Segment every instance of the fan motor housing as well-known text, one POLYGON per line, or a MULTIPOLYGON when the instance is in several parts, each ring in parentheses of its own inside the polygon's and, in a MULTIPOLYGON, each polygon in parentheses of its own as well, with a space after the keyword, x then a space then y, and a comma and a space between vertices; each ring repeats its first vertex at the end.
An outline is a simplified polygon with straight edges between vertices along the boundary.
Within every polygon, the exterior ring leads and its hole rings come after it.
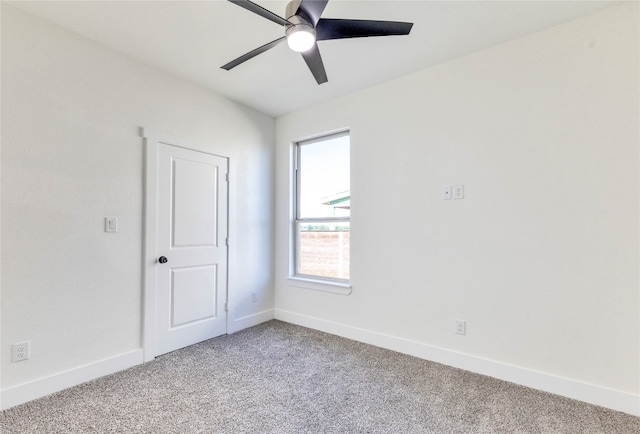
POLYGON ((288 22, 292 24, 285 25, 285 35, 288 39, 290 35, 299 31, 303 31, 312 34, 315 40, 316 32, 314 26, 310 23, 308 18, 304 15, 304 11, 300 11, 299 7, 301 3, 300 0, 293 0, 287 4, 285 16, 288 22), (302 12, 302 14, 298 13, 302 12))
POLYGON ((291 24, 286 26, 285 35, 289 36, 289 34, 303 29, 306 31, 315 35, 315 29, 311 23, 310 23, 302 17, 298 15, 294 15, 287 18, 287 19, 291 24))

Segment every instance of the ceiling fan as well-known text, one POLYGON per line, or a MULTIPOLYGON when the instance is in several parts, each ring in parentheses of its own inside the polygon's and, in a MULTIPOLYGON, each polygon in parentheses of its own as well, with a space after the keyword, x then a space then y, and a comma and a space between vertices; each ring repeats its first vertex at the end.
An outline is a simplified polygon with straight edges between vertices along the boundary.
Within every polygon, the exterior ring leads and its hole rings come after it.
POLYGON ((286 39, 289 46, 293 51, 300 52, 319 85, 328 81, 322 59, 318 48, 317 41, 337 39, 379 36, 406 35, 410 33, 413 23, 386 21, 339 19, 332 19, 320 18, 329 0, 292 0, 286 7, 286 19, 248 0, 228 0, 239 6, 285 27, 285 36, 277 39, 251 51, 222 66, 222 69, 229 70, 262 53, 274 47, 286 39))

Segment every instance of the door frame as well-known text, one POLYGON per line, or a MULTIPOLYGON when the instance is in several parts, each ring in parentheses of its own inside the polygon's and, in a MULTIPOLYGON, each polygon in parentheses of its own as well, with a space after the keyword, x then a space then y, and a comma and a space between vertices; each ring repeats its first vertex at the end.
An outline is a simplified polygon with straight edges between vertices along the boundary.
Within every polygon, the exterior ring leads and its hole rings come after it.
MULTIPOLYGON (((227 160, 227 169, 230 173, 230 161, 229 157, 211 153, 204 145, 182 137, 177 137, 147 128, 140 128, 140 134, 144 141, 144 174, 143 247, 143 259, 142 324, 142 344, 145 363, 152 360, 156 357, 156 322, 157 268, 156 262, 157 254, 157 243, 158 187, 157 183, 158 143, 164 144, 217 156, 227 160)), ((229 301, 229 248, 227 244, 226 284, 224 289, 227 306, 229 301)), ((227 182, 227 238, 230 230, 229 207, 230 202, 229 195, 229 182, 227 182)), ((229 331, 229 312, 226 308, 225 327, 229 331)))

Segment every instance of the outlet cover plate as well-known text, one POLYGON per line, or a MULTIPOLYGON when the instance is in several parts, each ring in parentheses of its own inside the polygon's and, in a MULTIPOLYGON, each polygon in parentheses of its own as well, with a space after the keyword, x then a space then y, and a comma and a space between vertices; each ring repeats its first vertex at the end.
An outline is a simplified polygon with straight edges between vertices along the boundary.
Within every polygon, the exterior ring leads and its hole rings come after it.
POLYGON ((464 185, 462 184, 457 184, 459 185, 455 185, 453 189, 453 198, 456 199, 464 199, 464 185))
POLYGON ((455 320, 456 326, 455 333, 461 335, 466 335, 466 321, 464 320, 455 320))
POLYGON ((12 362, 17 362, 27 360, 29 359, 30 351, 30 344, 28 341, 17 343, 12 345, 12 362))

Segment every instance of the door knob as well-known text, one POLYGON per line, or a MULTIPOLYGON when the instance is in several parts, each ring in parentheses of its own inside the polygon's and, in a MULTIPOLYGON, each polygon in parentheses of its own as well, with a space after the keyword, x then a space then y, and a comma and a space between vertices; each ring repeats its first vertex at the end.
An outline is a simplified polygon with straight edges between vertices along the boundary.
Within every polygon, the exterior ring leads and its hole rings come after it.
POLYGON ((162 264, 167 263, 168 261, 168 259, 164 256, 162 256, 158 258, 158 262, 162 264))

